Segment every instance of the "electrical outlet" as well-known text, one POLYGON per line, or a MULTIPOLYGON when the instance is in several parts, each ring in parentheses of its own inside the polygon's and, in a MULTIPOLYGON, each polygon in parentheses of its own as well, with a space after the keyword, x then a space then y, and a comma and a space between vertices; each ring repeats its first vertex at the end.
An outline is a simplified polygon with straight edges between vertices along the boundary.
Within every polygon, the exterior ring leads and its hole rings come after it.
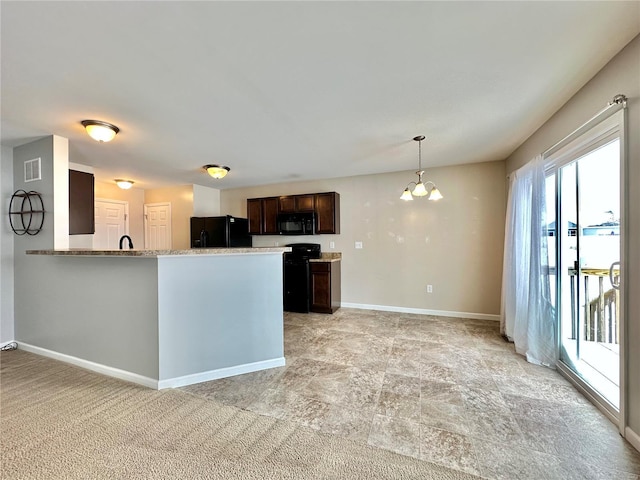
POLYGON ((363 247, 363 242, 355 242, 355 248, 358 249, 362 249, 363 247))
POLYGON ((433 293, 433 286, 429 284, 428 286, 427 284, 426 290, 428 294, 433 293))
POLYGON ((335 247, 335 242, 331 241, 329 245, 330 249, 334 249, 335 247))

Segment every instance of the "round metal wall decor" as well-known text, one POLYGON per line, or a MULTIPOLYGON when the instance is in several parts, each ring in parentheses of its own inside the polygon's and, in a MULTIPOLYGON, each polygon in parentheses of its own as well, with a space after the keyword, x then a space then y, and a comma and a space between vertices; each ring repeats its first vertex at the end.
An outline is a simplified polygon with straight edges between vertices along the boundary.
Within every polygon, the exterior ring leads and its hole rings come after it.
POLYGON ((11 227, 14 233, 18 235, 36 235, 41 231, 44 221, 45 212, 43 202, 40 193, 33 191, 17 190, 11 197, 9 212, 9 218, 11 227))

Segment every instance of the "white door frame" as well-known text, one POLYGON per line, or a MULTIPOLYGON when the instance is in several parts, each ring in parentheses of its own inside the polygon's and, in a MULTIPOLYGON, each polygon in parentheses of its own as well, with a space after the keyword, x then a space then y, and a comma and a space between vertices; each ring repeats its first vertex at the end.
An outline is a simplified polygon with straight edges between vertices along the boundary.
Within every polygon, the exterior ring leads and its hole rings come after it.
POLYGON ((149 249, 148 220, 148 207, 167 206, 169 211, 168 220, 168 231, 170 243, 172 246, 172 225, 171 202, 159 202, 157 203, 152 203, 144 204, 144 245, 145 249, 149 249))

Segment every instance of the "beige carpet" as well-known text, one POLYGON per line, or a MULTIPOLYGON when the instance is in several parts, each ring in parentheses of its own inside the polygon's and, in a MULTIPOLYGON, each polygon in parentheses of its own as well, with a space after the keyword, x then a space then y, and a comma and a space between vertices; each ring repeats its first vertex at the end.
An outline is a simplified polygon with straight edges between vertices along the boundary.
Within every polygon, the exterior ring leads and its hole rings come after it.
POLYGON ((139 478, 214 479, 421 479, 458 480, 479 478, 464 473, 314 431, 293 423, 259 415, 174 390, 156 391, 100 375, 59 362, 18 350, 2 353, 0 357, 0 478, 5 479, 135 479, 139 478))

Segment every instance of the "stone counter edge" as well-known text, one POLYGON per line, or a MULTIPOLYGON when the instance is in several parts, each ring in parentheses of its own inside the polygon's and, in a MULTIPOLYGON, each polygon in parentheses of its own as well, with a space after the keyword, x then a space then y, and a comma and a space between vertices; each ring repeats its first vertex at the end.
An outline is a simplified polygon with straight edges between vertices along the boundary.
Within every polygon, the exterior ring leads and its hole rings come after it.
POLYGON ((118 257, 138 257, 153 258, 163 256, 180 256, 203 255, 226 255, 249 254, 281 253, 290 252, 291 247, 256 247, 252 248, 216 248, 169 250, 100 250, 78 249, 42 250, 27 250, 25 254, 32 255, 69 256, 87 256, 118 257))
POLYGON ((341 261, 342 253, 340 252, 322 252, 320 258, 316 259, 311 259, 308 261, 313 262, 337 262, 341 261))

